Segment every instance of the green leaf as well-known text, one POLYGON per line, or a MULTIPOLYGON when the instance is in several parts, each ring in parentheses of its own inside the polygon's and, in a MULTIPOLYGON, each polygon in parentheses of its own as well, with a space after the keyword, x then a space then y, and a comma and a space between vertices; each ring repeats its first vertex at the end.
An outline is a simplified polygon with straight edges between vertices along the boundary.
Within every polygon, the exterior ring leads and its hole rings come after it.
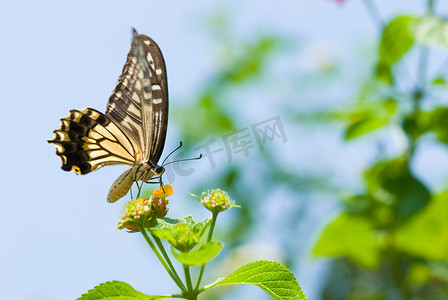
POLYGON ((393 77, 391 69, 394 63, 396 63, 401 57, 407 53, 414 43, 414 36, 411 32, 411 25, 415 23, 416 18, 411 16, 399 16, 391 21, 383 30, 379 47, 379 60, 376 66, 376 77, 380 80, 390 84, 393 82, 393 77))
POLYGON ((356 138, 382 127, 388 124, 389 120, 383 118, 372 116, 367 117, 350 123, 346 130, 345 135, 345 139, 348 140, 356 138))
POLYGON ((212 241, 194 248, 189 252, 178 252, 171 246, 171 250, 176 259, 185 265, 194 266, 202 265, 212 259, 220 252, 224 245, 222 242, 212 241))
POLYGON ((390 119, 394 116, 397 107, 395 99, 391 98, 387 99, 376 99, 372 102, 359 102, 354 109, 344 116, 350 120, 349 124, 346 129, 345 136, 346 140, 354 139, 381 128, 389 123, 390 119))
POLYGON ((158 225, 150 229, 151 233, 160 238, 166 241, 181 252, 187 252, 196 246, 210 224, 211 218, 199 222, 195 222, 191 216, 180 219, 171 219, 167 218, 163 219, 158 219, 158 225))
POLYGON ((429 131, 434 132, 439 140, 440 141, 448 145, 448 108, 444 107, 437 107, 433 110, 422 114, 421 120, 422 126, 429 131))
POLYGON ((251 284, 260 287, 272 297, 279 300, 292 299, 306 299, 306 297, 293 274, 284 266, 278 262, 266 261, 257 261, 241 267, 224 279, 205 288, 208 289, 218 286, 241 284, 251 284))
POLYGON ((441 76, 438 76, 436 77, 432 80, 432 84, 435 85, 440 85, 444 86, 447 85, 447 81, 446 81, 445 77, 441 76))
POLYGON ((425 133, 425 129, 421 127, 419 123, 419 119, 417 115, 413 114, 406 116, 403 119, 402 123, 402 127, 406 133, 411 139, 411 140, 416 141, 419 137, 425 133))
POLYGON ((379 50, 380 61, 387 65, 391 65, 398 61, 412 46, 414 42, 414 37, 410 31, 410 25, 414 23, 417 18, 410 16, 399 16, 391 21, 384 29, 382 35, 379 50))
POLYGON ((403 158, 398 158, 393 160, 383 161, 378 163, 365 173, 366 181, 369 194, 380 202, 388 205, 394 209, 397 218, 403 220, 420 211, 430 201, 431 195, 428 189, 417 179, 410 172, 407 159, 403 158))
POLYGON ((264 66, 266 65, 268 60, 274 51, 279 46, 280 42, 279 38, 265 36, 259 38, 252 44, 242 45, 243 51, 236 53, 238 55, 232 59, 234 60, 228 63, 229 68, 223 72, 222 79, 224 81, 230 81, 233 83, 243 83, 260 75, 263 71, 264 66))
POLYGON ((346 257, 358 264, 367 268, 375 268, 380 263, 380 244, 378 240, 373 227, 368 219, 363 217, 353 215, 346 213, 342 213, 325 228, 314 248, 313 255, 318 256, 323 256, 346 257))
POLYGON ((375 73, 378 80, 389 84, 392 84, 394 80, 391 67, 392 67, 392 65, 386 62, 379 60, 376 65, 375 69, 375 73))
POLYGON ((399 228, 396 232, 395 240, 398 249, 406 253, 428 260, 437 260, 448 261, 448 220, 447 216, 448 208, 448 191, 434 197, 430 204, 418 214, 413 217, 410 221, 399 228))
POLYGON ((102 283, 97 286, 81 296, 76 300, 141 300, 153 300, 158 299, 171 298, 171 296, 152 296, 146 295, 134 289, 128 284, 124 282, 118 281, 107 281, 109 282, 102 283))
POLYGON ((412 32, 415 37, 416 42, 426 46, 435 47, 448 48, 448 20, 443 18, 428 15, 418 20, 412 27, 412 32))

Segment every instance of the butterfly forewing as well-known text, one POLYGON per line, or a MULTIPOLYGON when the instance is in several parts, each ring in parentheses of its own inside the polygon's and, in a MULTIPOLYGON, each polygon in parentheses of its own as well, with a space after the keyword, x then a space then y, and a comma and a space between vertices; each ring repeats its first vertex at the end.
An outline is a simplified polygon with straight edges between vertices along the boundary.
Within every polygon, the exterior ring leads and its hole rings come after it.
POLYGON ((161 51, 153 40, 144 35, 138 35, 134 30, 134 39, 124 67, 118 83, 110 98, 107 106, 106 115, 118 124, 138 143, 142 150, 143 154, 143 160, 146 162, 150 161, 156 164, 159 159, 163 150, 166 134, 168 114, 168 100, 166 70, 164 60, 161 51))

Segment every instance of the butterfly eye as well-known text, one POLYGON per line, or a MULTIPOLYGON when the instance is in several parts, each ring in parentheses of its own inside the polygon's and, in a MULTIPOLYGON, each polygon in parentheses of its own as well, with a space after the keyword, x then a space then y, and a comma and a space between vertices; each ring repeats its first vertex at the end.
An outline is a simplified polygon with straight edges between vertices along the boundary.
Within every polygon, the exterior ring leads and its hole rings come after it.
POLYGON ((157 175, 161 175, 163 174, 165 170, 164 167, 160 166, 156 166, 158 167, 155 169, 155 171, 157 175))

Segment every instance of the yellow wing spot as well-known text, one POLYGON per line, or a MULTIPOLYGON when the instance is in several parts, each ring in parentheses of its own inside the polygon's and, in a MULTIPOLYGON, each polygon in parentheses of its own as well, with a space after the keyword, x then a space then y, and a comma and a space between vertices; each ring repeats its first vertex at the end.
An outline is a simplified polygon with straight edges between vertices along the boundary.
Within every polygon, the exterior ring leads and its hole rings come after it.
POLYGON ((91 138, 87 136, 84 136, 81 138, 85 143, 94 144, 97 142, 94 138, 91 138))
POLYGON ((79 123, 80 120, 83 115, 83 113, 86 113, 87 111, 87 109, 84 109, 80 111, 73 111, 73 121, 77 123, 79 123))
POLYGON ((97 120, 100 116, 101 115, 97 112, 92 110, 90 110, 90 118, 94 120, 97 120))
POLYGON ((81 171, 79 167, 77 166, 72 166, 72 172, 73 170, 76 174, 80 175, 78 174, 81 174, 81 171))
POLYGON ((54 145, 58 154, 61 154, 65 152, 65 150, 63 146, 59 143, 54 143, 54 145))
POLYGON ((69 120, 65 119, 61 119, 61 122, 65 128, 66 131, 70 131, 70 124, 69 120))
POLYGON ((90 144, 86 143, 82 145, 82 147, 83 149, 88 151, 91 150, 96 150, 101 148, 99 145, 95 144, 90 144))
POLYGON ((67 132, 61 131, 56 131, 54 132, 55 136, 55 140, 64 141, 70 141, 70 138, 67 132))
POLYGON ((67 157, 63 155, 59 155, 60 159, 61 159, 62 165, 68 164, 67 163, 67 157))

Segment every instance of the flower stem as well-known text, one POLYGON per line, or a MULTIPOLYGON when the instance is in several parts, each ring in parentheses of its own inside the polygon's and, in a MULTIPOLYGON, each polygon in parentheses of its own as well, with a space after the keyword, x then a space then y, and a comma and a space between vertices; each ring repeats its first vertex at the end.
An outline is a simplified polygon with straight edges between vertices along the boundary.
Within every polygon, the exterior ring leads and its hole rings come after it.
POLYGON ((183 292, 185 292, 185 288, 182 282, 179 282, 175 275, 174 275, 165 261, 149 237, 143 225, 138 225, 138 228, 140 232, 141 232, 145 239, 148 244, 154 252, 170 276, 173 280, 183 292))
POLYGON ((184 264, 184 269, 186 280, 188 290, 191 294, 193 291, 191 278, 190 271, 189 266, 188 266, 184 264))
MULTIPOLYGON (((207 239, 207 242, 210 242, 212 238, 213 233, 215 226, 218 213, 213 213, 210 227, 207 239)), ((205 262, 201 267, 200 273, 198 278, 197 283, 195 287, 195 291, 198 291, 202 278, 205 268, 205 262)))
POLYGON ((173 274, 177 279, 180 284, 182 284, 183 288, 183 290, 187 290, 186 289, 181 279, 180 278, 171 262, 171 261, 162 244, 159 238, 151 234, 151 235, 154 239, 165 260, 168 264, 173 274))

